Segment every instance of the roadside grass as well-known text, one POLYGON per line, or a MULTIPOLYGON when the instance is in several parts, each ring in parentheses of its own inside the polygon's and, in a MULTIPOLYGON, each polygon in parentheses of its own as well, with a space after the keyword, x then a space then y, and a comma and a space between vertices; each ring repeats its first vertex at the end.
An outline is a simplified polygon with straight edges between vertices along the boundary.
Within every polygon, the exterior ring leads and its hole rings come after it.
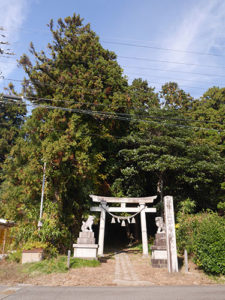
POLYGON ((206 274, 208 277, 216 283, 221 285, 224 284, 225 284, 225 276, 221 275, 210 275, 206 274))
MULTIPOLYGON (((27 263, 23 265, 22 266, 22 272, 32 275, 44 274, 57 273, 65 273, 68 271, 67 262, 67 256, 59 256, 56 258, 48 259, 33 263, 27 263)), ((100 262, 96 260, 88 260, 76 258, 71 258, 70 261, 70 268, 94 267, 100 266, 100 262)))

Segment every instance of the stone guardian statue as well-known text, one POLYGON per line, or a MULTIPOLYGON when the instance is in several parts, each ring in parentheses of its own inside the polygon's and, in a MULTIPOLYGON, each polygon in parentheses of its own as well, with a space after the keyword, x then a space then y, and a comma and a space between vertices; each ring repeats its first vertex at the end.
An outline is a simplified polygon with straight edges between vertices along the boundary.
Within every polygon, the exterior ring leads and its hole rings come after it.
POLYGON ((87 221, 85 222, 86 221, 82 221, 81 231, 84 232, 88 232, 88 231, 92 232, 93 231, 92 228, 93 223, 95 216, 93 216, 89 215, 87 221))

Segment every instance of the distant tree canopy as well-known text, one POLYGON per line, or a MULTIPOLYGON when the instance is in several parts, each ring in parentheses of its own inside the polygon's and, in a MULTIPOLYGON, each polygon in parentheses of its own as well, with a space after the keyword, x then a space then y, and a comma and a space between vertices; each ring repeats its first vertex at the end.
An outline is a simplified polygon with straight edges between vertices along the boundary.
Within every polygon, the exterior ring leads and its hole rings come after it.
MULTIPOLYGON (((118 168, 117 175, 112 186, 114 192, 122 196, 139 196, 159 193, 162 196, 168 194, 173 195, 178 202, 189 197, 196 201, 197 209, 207 208, 216 209, 218 202, 223 198, 224 192, 220 189, 224 179, 225 171, 224 165, 225 161, 221 154, 219 145, 208 142, 199 127, 207 126, 199 124, 190 118, 192 114, 196 117, 195 112, 192 107, 193 99, 183 91, 178 89, 177 85, 172 82, 163 86, 160 94, 166 99, 164 103, 160 108, 155 105, 155 94, 149 96, 148 105, 145 101, 145 108, 141 118, 139 114, 134 113, 133 118, 141 122, 131 121, 128 135, 121 140, 121 148, 118 154, 118 168), (171 97, 171 88, 175 87, 171 97)), ((136 97, 140 97, 140 102, 145 96, 142 88, 136 93, 136 97)), ((132 84, 129 89, 133 90, 132 84)))
POLYGON ((12 126, 2 132, 3 142, 8 141, 5 148, 1 146, 4 179, 0 192, 0 216, 14 220, 18 223, 17 242, 22 244, 30 239, 37 239, 54 244, 63 251, 70 242, 70 235, 74 236, 79 232, 82 216, 89 212, 90 202, 88 195, 92 193, 103 195, 126 196, 143 196, 159 194, 159 198, 166 194, 174 195, 176 203, 189 198, 196 202, 196 209, 209 208, 216 209, 217 204, 224 199, 223 189, 225 170, 224 158, 223 89, 214 88, 205 93, 201 99, 195 100, 172 82, 166 83, 158 93, 140 78, 133 81, 130 85, 117 62, 115 53, 105 49, 101 45, 97 36, 91 29, 89 24, 85 25, 79 15, 74 15, 58 21, 56 30, 52 20, 49 25, 53 40, 48 45, 48 52, 37 52, 32 42, 30 47, 35 63, 25 54, 21 57, 20 62, 28 77, 23 84, 23 93, 34 105, 38 105, 21 128, 21 124, 25 111, 17 105, 8 104, 3 107, 1 116, 6 115, 6 122, 18 122, 15 135, 12 126), (47 163, 43 223, 42 229, 37 232, 41 192, 41 185, 44 161, 47 163), (199 127, 206 127, 212 130, 203 130, 199 127))

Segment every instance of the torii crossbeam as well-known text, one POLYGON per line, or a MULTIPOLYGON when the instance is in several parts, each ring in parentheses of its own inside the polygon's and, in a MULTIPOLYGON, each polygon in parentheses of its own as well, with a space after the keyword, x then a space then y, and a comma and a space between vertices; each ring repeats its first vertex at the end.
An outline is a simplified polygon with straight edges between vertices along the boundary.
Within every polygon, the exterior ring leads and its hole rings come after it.
POLYGON ((101 204, 97 207, 91 207, 90 211, 97 212, 101 212, 100 220, 99 235, 99 242, 98 255, 103 257, 104 247, 105 224, 106 216, 106 211, 113 213, 114 212, 119 213, 136 213, 140 212, 141 218, 141 227, 142 237, 143 255, 148 257, 148 243, 147 234, 146 217, 146 213, 155 213, 157 208, 147 207, 147 204, 153 203, 157 196, 145 197, 139 198, 129 198, 107 197, 92 195, 90 196, 94 202, 98 202, 101 204), (122 205, 119 207, 111 207, 107 205, 111 203, 119 203, 122 205), (136 207, 127 207, 126 204, 140 204, 136 207))

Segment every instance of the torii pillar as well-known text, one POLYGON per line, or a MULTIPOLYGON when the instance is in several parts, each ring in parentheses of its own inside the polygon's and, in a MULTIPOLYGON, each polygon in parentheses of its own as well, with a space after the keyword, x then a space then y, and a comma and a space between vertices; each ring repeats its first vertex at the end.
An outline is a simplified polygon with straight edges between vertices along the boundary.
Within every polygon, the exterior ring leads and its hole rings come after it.
POLYGON ((92 195, 90 196, 94 202, 98 202, 101 204, 97 207, 91 207, 90 211, 97 212, 101 212, 100 219, 99 235, 99 239, 98 244, 99 242, 98 255, 103 257, 104 249, 104 241, 105 229, 106 211, 113 213, 113 212, 117 212, 136 213, 140 212, 141 222, 142 241, 143 255, 148 257, 148 245, 147 230, 146 217, 146 213, 155 213, 157 208, 150 208, 146 206, 149 203, 153 203, 157 196, 137 198, 127 198, 107 197, 92 195), (119 207, 109 207, 106 205, 110 203, 119 203, 122 205, 119 207), (140 204, 136 207, 127 207, 126 204, 132 204, 140 204))

